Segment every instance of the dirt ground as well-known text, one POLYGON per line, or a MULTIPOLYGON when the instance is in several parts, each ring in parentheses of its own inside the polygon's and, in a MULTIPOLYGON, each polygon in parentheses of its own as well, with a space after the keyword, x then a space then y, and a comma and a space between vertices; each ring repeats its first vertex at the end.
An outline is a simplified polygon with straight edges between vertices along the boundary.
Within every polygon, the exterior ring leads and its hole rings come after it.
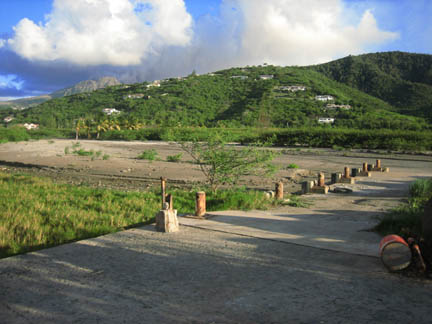
MULTIPOLYGON (((43 140, 26 142, 0 144, 0 167, 5 171, 22 171, 50 177, 58 181, 63 182, 121 189, 126 190, 143 190, 153 185, 158 185, 161 176, 167 178, 170 186, 189 187, 204 183, 204 178, 197 165, 193 165, 191 157, 186 153, 176 143, 158 142, 130 142, 79 140, 80 147, 87 151, 92 150, 101 152, 110 156, 109 160, 104 160, 100 157, 93 160, 89 157, 65 154, 65 148, 72 150, 72 145, 77 142, 70 140, 43 140), (149 149, 155 149, 158 153, 160 161, 149 161, 137 159, 139 153, 149 149), (166 162, 167 156, 179 153, 183 153, 181 163, 166 162)), ((246 178, 240 183, 246 187, 267 190, 273 190, 276 182, 283 180, 285 192, 300 192, 302 182, 309 179, 316 179, 317 172, 324 172, 328 182, 332 172, 342 172, 345 166, 361 168, 363 162, 375 163, 375 159, 381 159, 383 166, 390 167, 392 177, 399 178, 408 178, 414 175, 419 176, 426 176, 430 174, 432 155, 412 155, 379 153, 379 152, 370 153, 359 151, 347 151, 343 152, 326 149, 298 149, 275 148, 280 154, 274 161, 280 170, 271 178, 251 177, 246 178), (287 169, 290 163, 298 164, 299 169, 287 169)))
MULTIPOLYGON (((308 195, 303 198, 311 204, 305 208, 284 207, 262 212, 215 212, 206 222, 180 217, 180 232, 169 234, 156 232, 152 225, 0 260, 0 322, 9 323, 297 323, 429 323, 432 304, 431 282, 388 273, 378 258, 379 235, 369 231, 379 216, 405 199, 410 181, 432 175, 432 157, 427 155, 409 155, 372 152, 275 148, 282 153, 275 161, 281 169, 272 179, 248 178, 243 181, 244 186, 272 190, 276 181, 283 180, 286 191, 295 192, 300 190, 302 180, 315 179, 318 172, 325 172, 328 181, 332 172, 342 172, 345 166, 360 168, 363 162, 373 163, 380 158, 383 166, 391 168, 389 173, 373 173, 372 177, 360 179, 355 185, 343 185, 354 190, 349 194, 308 195), (291 162, 299 165, 300 169, 286 169, 291 162)), ((190 164, 185 153, 183 163, 151 162, 135 159, 144 150, 154 148, 162 159, 181 152, 178 145, 160 142, 114 142, 80 141, 82 149, 102 152, 111 156, 109 160, 92 160, 88 157, 65 155, 65 148, 73 145, 71 140, 43 141, 0 144, 0 168, 6 172, 23 172, 52 177, 55 181, 139 191, 158 184, 161 176, 168 178, 168 186, 192 187, 204 180, 196 165, 190 164)))

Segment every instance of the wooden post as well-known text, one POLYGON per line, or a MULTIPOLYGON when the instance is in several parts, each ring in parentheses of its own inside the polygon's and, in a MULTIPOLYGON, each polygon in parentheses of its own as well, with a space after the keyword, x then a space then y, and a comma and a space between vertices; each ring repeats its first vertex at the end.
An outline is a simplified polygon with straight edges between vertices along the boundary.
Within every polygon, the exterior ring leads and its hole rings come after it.
POLYGON ((284 182, 278 182, 277 184, 276 182, 275 191, 276 191, 275 198, 277 199, 281 199, 279 200, 283 199, 284 194, 283 183, 284 182))
POLYGON ((349 167, 345 167, 344 170, 344 178, 350 178, 350 169, 349 167))
POLYGON ((200 217, 204 216, 206 213, 206 196, 205 192, 197 192, 196 195, 196 203, 195 216, 200 217))
POLYGON ((169 206, 169 210, 173 210, 173 196, 172 194, 168 194, 166 197, 166 202, 167 202, 169 206))
POLYGON ((325 185, 325 178, 324 173, 319 173, 318 176, 318 186, 320 187, 324 187, 325 185))
POLYGON ((381 162, 378 158, 376 161, 376 168, 381 168, 381 162))
POLYGON ((166 201, 166 179, 162 177, 160 178, 161 182, 161 194, 162 208, 163 210, 164 204, 166 201))
POLYGON ((364 172, 368 172, 368 165, 365 161, 363 164, 363 168, 362 171, 364 172))

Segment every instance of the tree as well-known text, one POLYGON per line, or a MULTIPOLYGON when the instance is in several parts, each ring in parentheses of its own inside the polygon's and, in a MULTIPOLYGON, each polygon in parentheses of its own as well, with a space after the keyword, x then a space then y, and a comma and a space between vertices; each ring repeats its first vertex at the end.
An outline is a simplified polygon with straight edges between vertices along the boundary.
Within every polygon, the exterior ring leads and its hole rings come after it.
POLYGON ((85 127, 85 124, 84 119, 80 118, 76 123, 76 127, 75 128, 76 132, 76 136, 75 140, 77 141, 79 139, 79 135, 80 129, 81 129, 85 127))
POLYGON ((252 147, 244 148, 240 148, 229 146, 221 139, 211 139, 205 142, 199 142, 195 140, 191 142, 184 142, 180 143, 182 149, 191 155, 193 159, 199 166, 213 192, 217 191, 220 186, 224 184, 229 185, 235 185, 241 177, 249 175, 270 176, 276 171, 276 167, 272 163, 276 153, 268 149, 252 147))

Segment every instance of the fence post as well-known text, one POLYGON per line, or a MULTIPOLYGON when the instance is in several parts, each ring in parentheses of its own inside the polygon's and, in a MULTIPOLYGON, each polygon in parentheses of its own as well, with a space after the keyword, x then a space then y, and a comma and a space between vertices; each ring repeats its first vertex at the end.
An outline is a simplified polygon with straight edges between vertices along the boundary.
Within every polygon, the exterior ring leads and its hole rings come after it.
POLYGON ((195 216, 200 217, 204 216, 206 212, 206 196, 205 192, 197 192, 196 195, 196 203, 195 216))
POLYGON ((166 201, 166 179, 162 177, 160 177, 161 183, 161 194, 162 208, 163 210, 164 204, 166 201))
POLYGON ((277 199, 281 199, 279 200, 283 199, 284 194, 283 190, 284 192, 283 186, 283 182, 279 182, 277 184, 276 182, 275 194, 275 198, 277 199))

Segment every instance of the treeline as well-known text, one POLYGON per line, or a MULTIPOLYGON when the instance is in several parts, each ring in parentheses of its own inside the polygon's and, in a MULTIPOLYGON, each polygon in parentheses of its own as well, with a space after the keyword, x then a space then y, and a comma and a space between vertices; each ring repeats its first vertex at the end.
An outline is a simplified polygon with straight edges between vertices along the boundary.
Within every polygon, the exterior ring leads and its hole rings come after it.
MULTIPOLYGON (((368 149, 382 149, 398 151, 432 151, 432 132, 388 130, 367 130, 320 128, 299 128, 291 129, 269 128, 233 128, 179 127, 147 127, 139 129, 109 130, 100 134, 100 140, 124 140, 129 141, 138 140, 142 141, 151 140, 177 141, 206 140, 210 138, 219 137, 228 142, 238 142, 244 144, 266 143, 273 146, 308 147, 368 149)), ((76 135, 74 131, 53 129, 27 131, 22 128, 0 128, 0 142, 17 141, 24 141, 32 139, 53 138, 67 138, 74 139, 76 135)), ((78 138, 89 138, 87 129, 80 129, 78 138)), ((96 139, 97 135, 93 129, 90 134, 90 138, 96 139)))

